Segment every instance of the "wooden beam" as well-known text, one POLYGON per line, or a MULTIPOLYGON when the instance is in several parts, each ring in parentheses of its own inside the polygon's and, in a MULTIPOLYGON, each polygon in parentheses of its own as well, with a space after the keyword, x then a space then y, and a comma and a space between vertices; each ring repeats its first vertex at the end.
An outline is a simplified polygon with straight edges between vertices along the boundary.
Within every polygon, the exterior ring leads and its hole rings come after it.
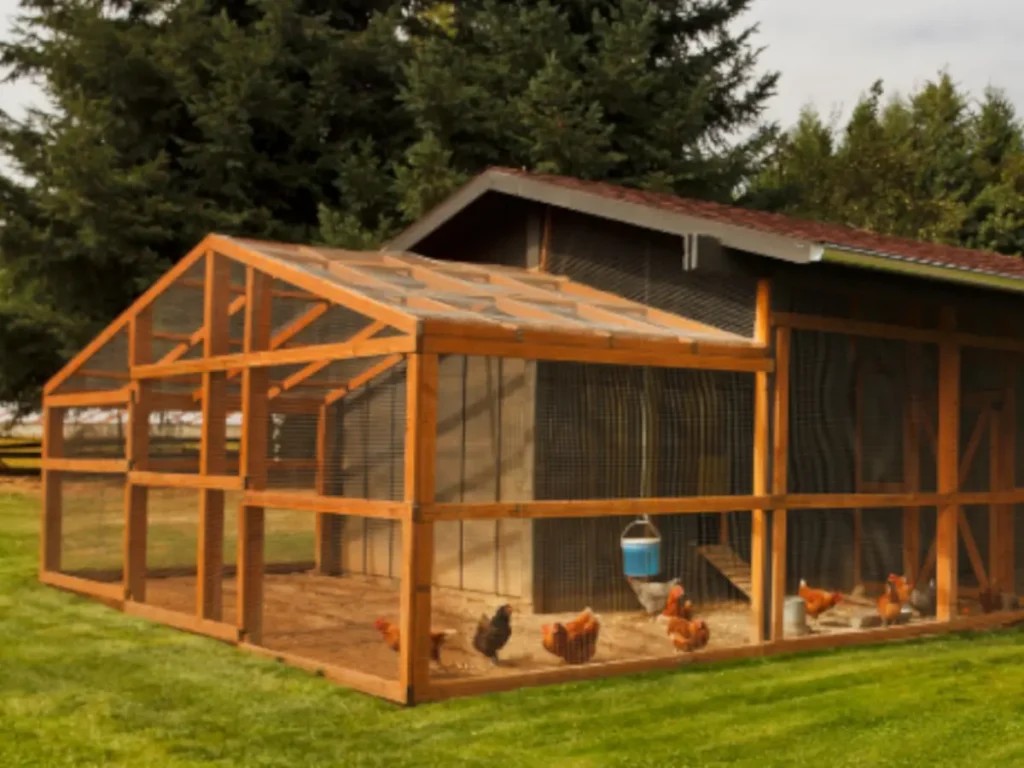
MULTIPOLYGON (((755 507, 752 511, 751 555, 751 642, 757 645, 765 641, 766 592, 765 577, 767 570, 767 510, 755 507)), ((769 490, 769 471, 771 459, 770 427, 771 417, 769 402, 770 385, 769 374, 759 371, 755 377, 753 464, 753 478, 752 491, 754 496, 766 496, 769 490)), ((758 282, 754 336, 757 343, 765 347, 768 343, 770 332, 770 280, 763 279, 758 282)))
POLYGON ((51 468, 54 462, 60 461, 64 453, 64 424, 65 410, 44 404, 42 426, 43 430, 42 453, 43 462, 42 481, 42 510, 40 540, 40 564, 39 569, 41 574, 51 573, 61 571, 63 503, 62 498, 62 481, 58 470, 51 468))
MULTIPOLYGON (((939 345, 938 474, 937 488, 940 493, 955 494, 959 489, 960 372, 960 348, 950 339, 939 345)), ((957 534, 959 506, 947 503, 938 509, 936 559, 937 617, 938 621, 949 621, 956 617, 958 598, 958 541, 957 534)), ((943 329, 950 337, 955 330, 956 322, 955 309, 943 307, 940 316, 943 329)))
MULTIPOLYGON (((907 389, 904 400, 903 419, 903 491, 907 493, 916 493, 921 489, 921 426, 919 422, 916 396, 923 383, 923 349, 920 344, 911 343, 907 351, 907 389)), ((902 524, 903 572, 908 579, 913 579, 919 571, 920 549, 920 509, 913 507, 904 507, 902 524)), ((915 302, 908 311, 908 322, 913 325, 921 324, 921 306, 915 302)))
MULTIPOLYGON (((123 539, 123 599, 145 602, 146 598, 148 511, 148 487, 132 483, 130 474, 126 477, 124 507, 125 521, 123 539)), ((126 457, 132 470, 143 471, 148 470, 150 414, 149 396, 152 384, 141 381, 129 406, 126 442, 126 457)), ((153 323, 152 308, 147 308, 131 319, 129 327, 129 365, 148 364, 152 360, 153 323)))
POLYGON ((334 496, 324 497, 308 492, 266 491, 246 491, 243 496, 243 503, 272 508, 298 511, 319 512, 379 519, 402 519, 410 513, 411 505, 406 502, 372 500, 334 496))
MULTIPOLYGON (((285 379, 280 386, 274 387, 270 390, 270 398, 273 399, 326 368, 334 361, 330 360, 322 360, 310 363, 306 367, 285 379)), ((386 327, 383 323, 375 322, 362 329, 346 340, 346 343, 356 343, 365 341, 370 339, 386 327)), ((328 394, 328 398, 337 391, 328 394)))
MULTIPOLYGON (((790 361, 791 331, 787 328, 778 328, 776 332, 775 351, 776 368, 774 392, 772 469, 772 489, 774 495, 785 495, 788 485, 789 419, 790 385, 790 361)), ((784 635, 784 605, 787 581, 787 509, 777 507, 773 514, 772 537, 772 556, 771 571, 772 577, 771 636, 773 640, 781 640, 784 635)))
POLYGON ((45 571, 40 576, 40 581, 49 586, 99 599, 119 607, 122 599, 122 585, 118 583, 105 583, 61 573, 50 571, 45 571))
POLYGON ((380 320, 408 334, 415 336, 419 322, 417 318, 385 302, 375 300, 335 282, 327 281, 313 271, 278 259, 265 256, 253 247, 230 238, 215 235, 210 238, 211 248, 271 276, 317 296, 339 304, 375 320, 380 320))
MULTIPOLYGON (((606 340, 603 344, 573 346, 522 341, 487 340, 464 336, 435 335, 424 337, 423 350, 428 353, 507 357, 511 358, 646 366, 721 371, 747 372, 772 371, 773 361, 767 357, 739 354, 735 357, 706 353, 705 345, 701 345, 698 353, 693 343, 650 341, 643 349, 638 345, 627 347, 613 346, 613 342, 606 340)), ((530 334, 545 335, 543 331, 530 330, 530 334)), ((522 331, 524 339, 528 332, 522 331)))
MULTIPOLYGON (((197 590, 197 614, 200 619, 220 622, 222 616, 223 551, 225 494, 223 490, 205 489, 200 492, 197 590)), ((204 478, 226 475, 226 407, 227 381, 224 371, 203 371, 202 389, 203 411, 200 450, 200 473, 204 478)), ((228 353, 229 316, 227 310, 230 299, 230 261, 211 252, 206 260, 206 288, 204 296, 204 325, 206 332, 203 360, 207 361, 228 353)))
MULTIPOLYGON (((316 456, 316 493, 321 496, 332 496, 331 480, 338 467, 331 467, 328 472, 328 463, 333 452, 335 425, 335 409, 323 404, 319 411, 317 423, 316 456)), ((328 513, 318 513, 316 520, 316 571, 324 575, 337 575, 340 571, 340 537, 342 520, 336 515, 328 513)))
POLYGON ((988 587, 988 579, 982 558, 965 513, 964 509, 960 506, 958 516, 958 530, 963 539, 967 553, 976 577, 981 588, 983 589, 988 587))
POLYGON ((196 360, 182 361, 167 365, 153 365, 141 366, 132 370, 132 376, 139 379, 154 378, 165 378, 197 373, 221 372, 250 367, 266 367, 304 363, 326 359, 339 360, 343 359, 382 356, 395 353, 415 351, 416 341, 414 337, 394 336, 357 343, 347 343, 323 344, 261 352, 234 354, 196 360))
POLYGON ((374 379, 386 373, 398 365, 404 360, 406 356, 395 354, 387 357, 370 367, 352 379, 343 386, 329 393, 323 403, 327 406, 332 406, 349 393, 369 383, 374 379))
MULTIPOLYGON (((128 476, 131 483, 138 486, 164 488, 185 488, 216 492, 235 491, 244 490, 244 479, 235 475, 222 474, 217 475, 174 473, 176 472, 131 471, 128 476)), ((200 456, 200 468, 202 465, 202 457, 200 456)))
POLYGON ((126 459, 90 459, 68 458, 48 458, 44 456, 41 463, 44 471, 93 474, 121 474, 128 471, 128 463, 126 459))
POLYGON ((986 430, 992 422, 990 409, 984 408, 979 414, 964 452, 960 459, 958 478, 960 487, 966 484, 977 453, 979 449, 986 430))
POLYGON ((44 395, 49 396, 79 369, 104 345, 125 329, 130 319, 151 303, 177 280, 185 274, 206 254, 206 240, 204 240, 158 280, 137 300, 73 358, 53 377, 44 386, 44 395))
MULTIPOLYGON (((169 364, 178 360, 194 347, 205 340, 206 336, 206 326, 199 328, 191 334, 187 340, 179 344, 160 358, 157 362, 160 364, 169 364)), ((245 296, 234 299, 229 305, 228 310, 229 316, 233 316, 245 307, 245 296)))
POLYGON ((434 549, 434 524, 417 519, 414 512, 418 505, 433 502, 435 493, 435 470, 439 374, 437 355, 412 355, 409 360, 407 386, 404 499, 411 506, 410 512, 403 520, 403 556, 400 601, 400 623, 403 640, 400 651, 399 677, 409 705, 416 702, 417 691, 425 691, 429 685, 431 610, 431 591, 434 549))
POLYGON ((134 602, 125 602, 123 608, 125 614, 162 624, 184 631, 210 637, 232 644, 237 643, 238 635, 237 629, 233 626, 216 620, 204 619, 199 617, 149 604, 134 602))
MULTIPOLYGON (((242 371, 242 433, 240 443, 240 473, 248 489, 242 500, 237 520, 237 553, 238 573, 236 603, 237 623, 240 637, 250 643, 262 643, 265 557, 265 506, 250 495, 264 492, 267 484, 267 458, 269 454, 269 369, 249 368, 242 371)), ((246 271, 246 292, 248 309, 245 318, 244 351, 250 353, 268 348, 271 342, 272 292, 273 279, 250 267, 246 271)))
MULTIPOLYGON (((990 489, 1002 491, 1013 489, 1015 484, 1016 464, 1015 440, 1017 427, 1016 386, 1016 369, 1013 361, 1006 360, 1004 364, 1004 391, 1000 411, 994 411, 991 432, 992 473, 990 479, 990 489)), ((989 573, 991 580, 1004 589, 1009 589, 1015 582, 1016 573, 1015 544, 1015 511, 1012 504, 990 504, 990 560, 989 573)))
POLYGON ((390 680, 358 670, 324 663, 319 660, 267 648, 243 642, 237 646, 241 649, 262 657, 275 660, 293 667, 305 670, 334 683, 370 695, 400 704, 405 703, 406 693, 398 681, 390 680))
POLYGON ((846 647, 904 642, 909 639, 931 636, 941 636, 952 632, 987 631, 1001 627, 1015 626, 1024 620, 1024 610, 1010 613, 999 613, 961 618, 944 625, 928 622, 854 632, 818 634, 759 645, 750 645, 709 650, 693 653, 555 667, 550 669, 516 674, 483 676, 468 679, 438 680, 432 682, 421 700, 437 701, 516 690, 533 686, 564 684, 608 677, 670 670, 692 666, 752 659, 846 647))
POLYGON ((114 390, 72 392, 50 395, 45 398, 45 403, 49 406, 55 408, 97 408, 125 406, 131 399, 134 388, 131 384, 114 390))

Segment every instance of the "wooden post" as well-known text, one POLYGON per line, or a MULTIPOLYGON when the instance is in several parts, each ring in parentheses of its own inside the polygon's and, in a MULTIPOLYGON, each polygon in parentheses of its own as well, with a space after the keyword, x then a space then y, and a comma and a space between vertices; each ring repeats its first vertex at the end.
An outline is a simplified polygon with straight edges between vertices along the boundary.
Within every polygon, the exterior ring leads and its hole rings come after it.
MULTIPOLYGON (((908 493, 917 493, 920 489, 920 471, 921 431, 918 401, 921 391, 923 360, 923 350, 920 344, 910 343, 908 347, 907 370, 907 387, 904 400, 903 427, 903 490, 908 493)), ((903 510, 902 532, 903 542, 903 573, 907 579, 913 580, 920 570, 920 510, 915 507, 908 507, 903 510)), ((915 306, 908 316, 908 322, 917 325, 920 318, 920 307, 915 306)))
MULTIPOLYGON (((774 419, 772 462, 772 495, 783 495, 787 493, 788 481, 790 366, 791 330, 779 327, 776 331, 775 357, 776 363, 774 398, 774 419)), ((783 639, 784 604, 787 582, 787 509, 776 509, 773 513, 771 563, 772 582, 771 639, 775 641, 783 639)))
MULTIPOLYGON (((265 508, 261 506, 248 506, 242 503, 237 516, 237 570, 236 619, 240 637, 250 643, 258 645, 261 641, 263 622, 263 603, 265 508)), ((267 484, 267 471, 269 412, 268 398, 270 371, 266 368, 245 368, 242 373, 242 428, 239 465, 248 490, 265 491, 267 484)), ((244 347, 245 353, 269 349, 271 336, 272 278, 249 267, 246 273, 246 297, 244 347)))
MULTIPOLYGON (((1014 361, 1008 358, 1004 363, 1004 386, 1001 409, 993 412, 990 430, 990 491, 1012 490, 1015 486, 1015 452, 1016 418, 1015 377, 1014 361)), ((1015 540, 1014 505, 1010 504, 990 505, 989 579, 1004 590, 1015 593, 1015 540)))
MULTIPOLYGON (((40 543, 40 574, 59 572, 61 568, 62 512, 62 489, 60 472, 42 469, 42 486, 43 492, 40 543)), ((64 453, 64 420, 66 412, 64 408, 54 408, 43 404, 43 432, 42 455, 44 459, 62 458, 64 453)))
MULTIPOLYGON (((218 490, 201 490, 200 497, 197 595, 197 613, 202 618, 220 621, 222 616, 223 547, 225 493, 218 490)), ((226 372, 202 372, 202 431, 200 449, 200 473, 204 475, 223 475, 226 471, 226 412, 227 389, 226 372)), ((210 251, 206 258, 204 306, 204 326, 205 330, 204 357, 208 358, 229 354, 229 345, 230 261, 210 251)))
POLYGON ((399 677, 406 694, 406 703, 415 704, 417 690, 423 690, 429 683, 431 611, 431 589, 434 547, 434 523, 417 521, 419 505, 433 501, 435 493, 435 468, 437 421, 438 357, 431 354, 413 354, 408 359, 407 384, 407 412, 404 489, 406 501, 411 502, 411 513, 403 519, 403 557, 400 608, 401 644, 399 677))
MULTIPOLYGON (((123 586, 125 599, 143 603, 146 598, 148 511, 148 487, 131 483, 130 474, 125 483, 125 518, 123 548, 124 567, 123 586)), ((128 407, 128 428, 126 444, 126 457, 132 471, 148 471, 150 402, 151 381, 136 381, 132 399, 128 407)), ((129 326, 129 358, 130 366, 152 363, 152 309, 148 307, 131 319, 129 326)))
MULTIPOLYGON (((937 489, 940 494, 949 494, 957 492, 959 485, 960 377, 960 349, 954 337, 956 326, 955 309, 943 306, 941 314, 941 327, 947 337, 939 346, 938 436, 937 467, 938 478, 937 489)), ((938 621, 949 621, 956 617, 958 601, 958 528, 959 506, 952 504, 939 507, 937 524, 936 561, 937 617, 938 621)))
MULTIPOLYGON (((863 393, 864 383, 864 366, 863 357, 858 355, 855 361, 854 428, 854 492, 860 494, 864 492, 863 483, 863 445, 864 397, 863 393)), ((853 585, 858 586, 863 584, 862 561, 863 515, 862 509, 853 509, 853 585)))
MULTIPOLYGON (((765 587, 767 527, 766 510, 755 508, 752 512, 751 571, 751 642, 755 644, 763 643, 765 638, 765 587)), ((752 493, 756 496, 767 495, 770 458, 770 439, 769 374, 760 372, 755 374, 754 412, 753 475, 752 493)), ((758 284, 755 325, 755 341, 763 346, 769 344, 770 328, 770 280, 762 279, 758 284)))
MULTIPOLYGON (((324 575, 337 575, 340 571, 340 545, 339 536, 343 520, 335 515, 321 513, 316 516, 316 550, 315 555, 317 572, 324 575)), ((332 494, 331 483, 331 475, 328 471, 328 463, 333 455, 333 448, 335 420, 332 414, 333 406, 322 405, 318 411, 316 453, 316 490, 318 495, 324 496, 332 494)))

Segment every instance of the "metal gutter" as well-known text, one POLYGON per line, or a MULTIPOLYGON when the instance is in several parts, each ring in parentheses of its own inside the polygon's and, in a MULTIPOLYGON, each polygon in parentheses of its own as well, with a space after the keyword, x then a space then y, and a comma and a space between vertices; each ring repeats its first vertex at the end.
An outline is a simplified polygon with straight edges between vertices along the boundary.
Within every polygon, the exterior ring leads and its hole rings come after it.
POLYGON ((990 289, 1024 293, 1024 279, 980 271, 970 270, 909 259, 895 255, 850 250, 832 245, 825 245, 816 261, 864 269, 871 269, 920 278, 990 289))

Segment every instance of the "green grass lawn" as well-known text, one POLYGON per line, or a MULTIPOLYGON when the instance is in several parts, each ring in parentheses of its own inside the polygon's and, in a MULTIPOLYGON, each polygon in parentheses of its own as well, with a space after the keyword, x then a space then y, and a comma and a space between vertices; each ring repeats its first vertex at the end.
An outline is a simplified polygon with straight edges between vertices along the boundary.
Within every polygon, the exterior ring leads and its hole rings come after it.
POLYGON ((0 766, 130 766, 136 768, 175 766, 570 766, 989 766, 1024 765, 1024 632, 977 635, 785 659, 777 659, 532 690, 404 710, 340 688, 296 670, 244 654, 224 645, 132 619, 92 602, 40 586, 35 582, 37 501, 24 495, 0 495, 0 766))

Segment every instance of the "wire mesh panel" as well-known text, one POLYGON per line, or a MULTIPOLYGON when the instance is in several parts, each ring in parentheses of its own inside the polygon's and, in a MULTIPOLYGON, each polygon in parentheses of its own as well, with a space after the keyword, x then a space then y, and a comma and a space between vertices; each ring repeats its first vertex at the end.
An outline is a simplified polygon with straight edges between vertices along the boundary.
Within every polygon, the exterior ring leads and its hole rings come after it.
POLYGON ((872 493, 934 491, 936 485, 937 385, 937 348, 887 340, 851 337, 829 333, 798 331, 792 333, 788 481, 790 493, 872 493))
POLYGON ((555 213, 551 227, 550 270, 590 286, 747 337, 753 336, 757 280, 742 255, 724 250, 695 259, 696 269, 688 270, 683 266, 684 244, 680 238, 565 211, 555 213))
POLYGON ((535 496, 539 499, 586 499, 748 494, 752 483, 753 431, 753 376, 749 374, 567 363, 538 363, 535 496))
POLYGON ((113 582, 121 580, 123 569, 124 501, 124 476, 115 474, 95 474, 61 473, 59 477, 62 509, 61 540, 61 570, 66 573, 105 582, 113 582))
POLYGON ((399 586, 401 575, 401 531, 389 522, 351 516, 328 516, 336 525, 321 527, 337 531, 332 541, 318 540, 315 514, 276 509, 266 511, 263 645, 271 649, 389 679, 398 678, 398 656, 376 623, 379 618, 397 630, 399 623, 399 586), (313 568, 313 559, 319 560, 320 568, 313 568), (326 550, 317 557, 318 546, 326 550))
POLYGON ((127 412, 123 409, 113 408, 91 409, 72 409, 67 412, 63 421, 63 445, 62 450, 64 458, 101 459, 125 458, 126 442, 127 412))
MULTIPOLYGON (((496 521, 527 524, 515 535, 533 541, 515 548, 521 558, 513 566, 518 584, 504 594, 465 583, 460 587, 436 583, 432 591, 432 626, 443 644, 440 663, 431 665, 435 679, 523 674, 574 664, 630 660, 746 645, 751 637, 750 512, 727 515, 661 515, 651 519, 661 543, 653 557, 659 564, 652 576, 630 576, 634 564, 623 556, 623 537, 652 536, 647 526, 629 527, 637 519, 625 516, 523 521, 496 521), (597 628, 589 627, 588 612, 596 617, 597 628)), ((462 547, 463 562, 481 559, 494 563, 491 549, 462 547)), ((438 548, 447 545, 439 528, 434 534, 438 548)))
MULTIPOLYGON (((202 358, 204 350, 204 340, 202 332, 204 321, 204 296, 206 261, 205 257, 200 259, 156 297, 151 306, 153 339, 152 352, 154 362, 169 363, 181 360, 202 358)), ((231 315, 241 316, 245 303, 239 299, 228 310, 231 315)), ((240 339, 235 338, 234 351, 239 351, 240 339)))
POLYGON ((268 485, 271 489, 315 493, 325 495, 392 500, 401 499, 404 473, 405 405, 405 361, 398 355, 390 357, 365 358, 316 363, 306 366, 280 366, 271 369, 270 410, 271 414, 268 447, 268 485), (284 384, 302 377, 301 384, 284 384))
POLYGON ((935 620, 935 598, 934 594, 936 510, 928 507, 914 510, 880 509, 863 512, 859 522, 856 514, 849 510, 802 510, 789 512, 787 524, 785 636, 792 637, 813 633, 847 632, 935 620), (918 563, 917 570, 911 570, 907 563, 918 563))
MULTIPOLYGON (((194 615, 196 607, 199 506, 199 492, 193 489, 161 488, 150 488, 148 492, 148 515, 146 559, 147 567, 146 602, 157 606, 194 615)), ((225 530, 233 530, 234 526, 229 527, 226 520, 225 530)))
POLYGON ((87 392, 104 391, 120 389, 128 384, 130 380, 128 361, 128 333, 126 328, 116 333, 85 360, 81 364, 74 374, 65 381, 54 391, 58 394, 66 394, 74 392, 87 392))

